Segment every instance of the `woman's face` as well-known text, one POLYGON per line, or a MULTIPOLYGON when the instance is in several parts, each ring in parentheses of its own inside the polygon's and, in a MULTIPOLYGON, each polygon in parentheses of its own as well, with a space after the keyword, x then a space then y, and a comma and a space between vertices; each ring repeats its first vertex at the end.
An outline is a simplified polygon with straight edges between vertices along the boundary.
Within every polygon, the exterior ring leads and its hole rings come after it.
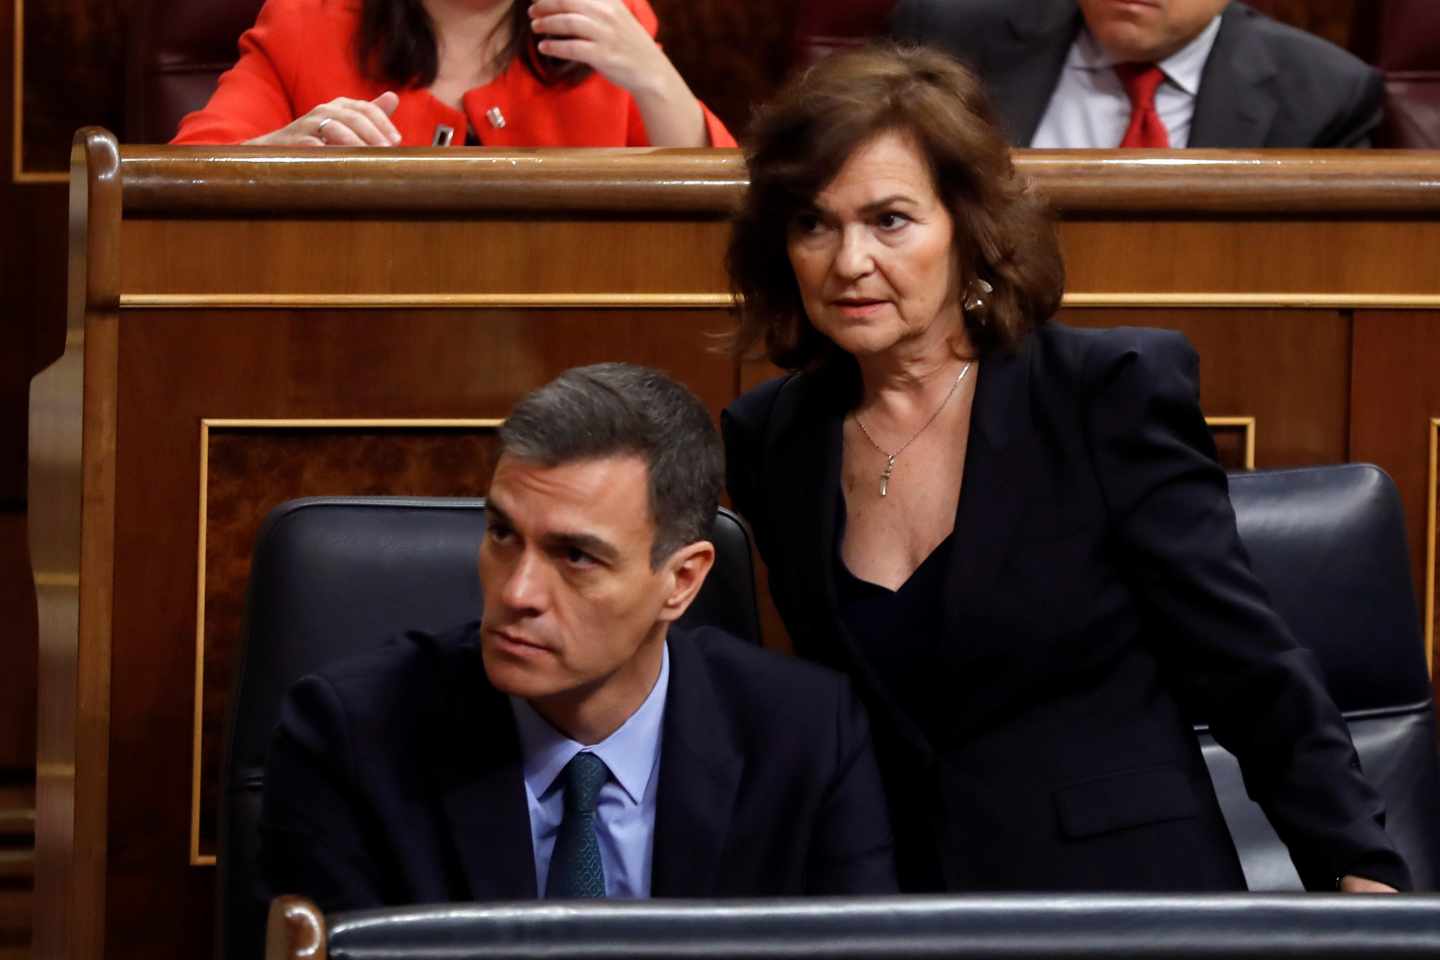
POLYGON ((812 209, 797 216, 788 229, 787 248, 805 310, 814 327, 850 354, 861 357, 884 353, 899 346, 940 349, 963 328, 956 290, 953 217, 935 190, 929 170, 911 138, 900 132, 885 132, 857 147, 835 177, 816 195, 812 209))

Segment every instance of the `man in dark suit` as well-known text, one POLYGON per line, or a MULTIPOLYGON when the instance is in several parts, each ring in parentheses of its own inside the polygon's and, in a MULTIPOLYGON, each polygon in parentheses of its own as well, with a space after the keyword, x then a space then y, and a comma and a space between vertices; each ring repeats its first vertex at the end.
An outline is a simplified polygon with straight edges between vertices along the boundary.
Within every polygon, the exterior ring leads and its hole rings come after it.
POLYGON ((975 68, 988 83, 1006 135, 1018 146, 1109 148, 1119 146, 1242 148, 1366 147, 1381 118, 1381 74, 1347 52, 1315 36, 1275 22, 1243 4, 1221 0, 943 0, 900 0, 891 23, 896 37, 943 48, 975 68))
POLYGON ((330 910, 413 903, 554 896, 744 896, 888 892, 895 888, 888 820, 865 720, 844 678, 827 670, 773 654, 712 629, 670 630, 699 590, 715 558, 708 532, 722 485, 723 455, 707 410, 690 392, 657 372, 621 363, 572 370, 521 401, 503 427, 478 567, 486 603, 482 621, 439 636, 415 635, 302 680, 288 696, 269 758, 261 821, 262 863, 271 893, 303 893, 330 910))

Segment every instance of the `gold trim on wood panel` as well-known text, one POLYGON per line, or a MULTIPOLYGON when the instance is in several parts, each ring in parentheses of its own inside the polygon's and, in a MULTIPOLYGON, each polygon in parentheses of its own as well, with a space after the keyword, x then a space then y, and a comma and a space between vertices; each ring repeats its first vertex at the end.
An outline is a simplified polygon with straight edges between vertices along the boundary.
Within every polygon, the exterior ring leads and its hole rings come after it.
POLYGON ((504 423, 503 419, 487 418, 447 419, 425 418, 322 418, 236 419, 208 418, 202 420, 202 440, 208 439, 209 428, 228 429, 250 429, 257 428, 280 429, 313 429, 317 428, 354 429, 372 429, 376 428, 395 429, 417 428, 422 429, 450 429, 471 428, 496 429, 504 423))
POLYGON ((13 808, 0 810, 0 832, 12 832, 18 830, 32 829, 35 821, 35 810, 31 808, 13 808))
POLYGON ((20 172, 12 174, 12 182, 21 185, 50 184, 63 184, 69 182, 69 174, 58 172, 40 173, 20 172))
MULTIPOLYGON (((135 293, 122 294, 119 299, 121 309, 357 309, 380 308, 433 309, 461 308, 624 309, 730 309, 735 303, 730 293, 706 292, 680 293, 525 293, 512 292, 488 294, 316 294, 312 293, 250 294, 169 294, 135 293)), ((1322 309, 1440 309, 1440 295, 1402 294, 1276 293, 1251 294, 1215 291, 1131 293, 1075 292, 1065 294, 1061 305, 1072 308, 1156 309, 1161 308, 1272 309, 1291 308, 1322 309)))
POLYGON ((1440 492, 1440 457, 1440 417, 1430 418, 1429 443, 1429 482, 1427 488, 1427 531, 1425 605, 1425 656, 1427 668, 1433 674, 1433 659, 1436 608, 1437 546, 1437 496, 1440 492))
POLYGON ((10 851, 0 851, 0 879, 18 879, 22 880, 33 878, 35 863, 35 853, 33 849, 22 849, 10 851))
POLYGON ((203 718, 205 638, 204 634, 208 491, 208 455, 210 431, 216 429, 454 429, 468 428, 495 429, 504 423, 503 418, 283 418, 276 419, 221 418, 201 418, 200 424, 196 601, 194 696, 192 742, 192 786, 189 859, 190 866, 214 866, 216 861, 213 854, 201 854, 199 849, 202 725, 203 718))
POLYGON ((75 765, 69 763, 39 762, 36 768, 36 774, 37 780, 54 779, 74 779, 76 772, 75 765))
POLYGON ((1244 432, 1245 444, 1244 469, 1249 470, 1255 470, 1256 432, 1256 418, 1252 416, 1206 416, 1205 421, 1212 429, 1217 427, 1242 428, 1244 432))
POLYGON ((197 865, 201 858, 199 850, 199 832, 201 797, 201 772, 204 657, 205 592, 208 502, 208 468, 209 438, 212 422, 202 418, 200 425, 199 471, 198 480, 197 578, 196 583, 196 634, 193 682, 194 686, 194 711, 192 729, 192 786, 189 854, 191 866, 197 865))
POLYGON ((13 53, 12 64, 13 72, 12 103, 12 161, 11 180, 17 184, 64 183, 69 182, 69 173, 64 171, 27 173, 23 168, 23 101, 24 82, 23 75, 24 49, 24 0, 15 0, 14 6, 13 53))
POLYGON ((121 294, 121 309, 235 309, 239 308, 294 309, 346 309, 379 308, 436 309, 475 307, 486 308, 542 308, 649 309, 702 308, 729 309, 734 303, 729 293, 630 293, 594 292, 587 293, 413 294, 121 294))
POLYGON ((22 146, 23 74, 23 44, 24 0, 15 0, 13 10, 14 19, 12 35, 12 171, 12 181, 19 182, 22 175, 22 146))
POLYGON ((1063 306, 1075 308, 1096 307, 1123 308, 1163 308, 1167 307, 1263 309, 1268 308, 1351 309, 1362 308, 1393 309, 1440 309, 1440 295, 1424 294, 1261 293, 1254 294, 1225 292, 1163 292, 1141 293, 1067 292, 1062 301, 1063 306))
POLYGON ((80 579, 78 571, 35 571, 32 577, 35 588, 79 588, 80 579))

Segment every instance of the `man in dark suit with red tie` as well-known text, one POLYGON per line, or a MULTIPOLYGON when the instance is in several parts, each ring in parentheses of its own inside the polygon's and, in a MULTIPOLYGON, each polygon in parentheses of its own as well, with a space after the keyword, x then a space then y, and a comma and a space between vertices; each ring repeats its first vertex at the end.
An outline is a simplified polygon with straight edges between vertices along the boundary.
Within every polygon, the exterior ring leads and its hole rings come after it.
POLYGON ((708 536, 722 483, 723 454, 708 411, 690 392, 657 372, 620 363, 572 370, 522 400, 500 430, 500 454, 488 495, 486 532, 477 558, 485 606, 482 620, 438 636, 415 634, 301 680, 288 695, 269 758, 261 816, 262 866, 270 894, 305 894, 328 910, 436 902, 550 897, 753 896, 894 892, 895 884, 888 819, 865 719, 845 679, 829 670, 774 654, 710 628, 670 629, 698 592, 715 558, 708 536))
POLYGON ((1273 21, 1242 3, 1211 0, 900 0, 891 21, 896 37, 943 48, 975 68, 988 83, 1004 130, 1015 145, 1045 148, 1092 147, 1322 148, 1367 146, 1381 116, 1382 75, 1347 52, 1315 36, 1273 21))

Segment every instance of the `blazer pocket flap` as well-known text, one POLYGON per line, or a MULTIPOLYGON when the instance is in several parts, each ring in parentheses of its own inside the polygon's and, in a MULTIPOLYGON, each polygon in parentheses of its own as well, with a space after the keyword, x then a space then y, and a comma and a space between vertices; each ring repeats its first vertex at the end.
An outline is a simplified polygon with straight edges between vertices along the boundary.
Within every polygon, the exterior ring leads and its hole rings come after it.
POLYGON ((1061 788, 1054 794, 1061 831, 1065 837, 1076 839, 1147 824, 1194 817, 1199 813, 1199 804, 1187 779, 1179 769, 1172 767, 1159 767, 1132 771, 1086 781, 1061 788))

